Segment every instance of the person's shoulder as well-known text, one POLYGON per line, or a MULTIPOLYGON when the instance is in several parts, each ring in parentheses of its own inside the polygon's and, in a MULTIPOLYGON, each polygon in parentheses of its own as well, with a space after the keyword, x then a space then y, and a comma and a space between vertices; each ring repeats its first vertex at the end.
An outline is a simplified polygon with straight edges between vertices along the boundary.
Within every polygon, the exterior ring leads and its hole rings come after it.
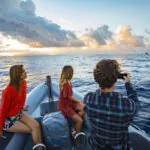
POLYGON ((63 84, 63 87, 71 87, 71 83, 67 81, 66 80, 63 84))
POLYGON ((13 89, 12 85, 9 84, 4 88, 3 92, 7 92, 13 89))
POLYGON ((13 91, 14 91, 14 89, 12 85, 8 84, 4 89, 2 92, 3 95, 7 94, 13 91))
POLYGON ((118 92, 114 91, 116 92, 113 92, 113 94, 114 96, 122 98, 122 94, 118 92))
POLYGON ((134 103, 135 102, 131 100, 126 96, 119 93, 118 94, 118 100, 122 103, 120 104, 124 107, 121 108, 125 109, 129 109, 130 105, 134 103))
POLYGON ((90 92, 92 91, 88 92, 85 96, 85 97, 88 96, 93 96, 93 95, 97 93, 95 92, 90 92))
POLYGON ((84 100, 84 103, 89 103, 96 93, 97 92, 87 92, 89 93, 85 94, 84 98, 83 102, 84 100))
POLYGON ((124 101, 128 101, 128 98, 121 93, 119 92, 113 92, 113 98, 114 96, 117 101, 122 101, 120 102, 124 101))

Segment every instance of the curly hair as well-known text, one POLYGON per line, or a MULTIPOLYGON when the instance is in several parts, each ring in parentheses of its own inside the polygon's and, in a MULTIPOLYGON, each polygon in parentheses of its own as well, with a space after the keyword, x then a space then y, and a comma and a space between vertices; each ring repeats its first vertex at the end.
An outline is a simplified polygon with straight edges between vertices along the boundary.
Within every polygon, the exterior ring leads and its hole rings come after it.
POLYGON ((93 71, 95 81, 99 84, 99 87, 104 88, 102 89, 107 88, 108 88, 112 87, 117 80, 118 76, 118 75, 120 72, 120 66, 116 60, 106 59, 104 59, 97 63, 95 70, 94 68, 94 73, 93 71))

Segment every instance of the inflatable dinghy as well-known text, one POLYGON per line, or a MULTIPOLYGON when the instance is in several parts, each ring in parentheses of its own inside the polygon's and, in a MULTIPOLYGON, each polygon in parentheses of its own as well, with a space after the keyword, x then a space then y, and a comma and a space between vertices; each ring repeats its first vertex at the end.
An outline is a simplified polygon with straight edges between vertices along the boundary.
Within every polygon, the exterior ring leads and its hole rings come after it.
MULTIPOLYGON (((27 96, 26 105, 28 105, 28 112, 31 116, 35 118, 40 122, 41 122, 41 118, 47 113, 52 113, 50 114, 57 112, 57 103, 59 95, 59 90, 58 83, 54 81, 51 82, 51 80, 50 76, 47 76, 47 78, 46 83, 42 83, 35 87, 27 96)), ((31 139, 31 135, 23 133, 17 133, 11 134, 13 133, 4 132, 4 135, 8 138, 6 139, 0 139, 0 150, 32 150, 33 144, 31 139)), ((130 125, 128 131, 129 129, 129 136, 131 141, 131 145, 133 150, 150 150, 150 138, 145 132, 134 125, 130 125)), ((74 90, 73 92, 75 97, 79 99, 83 99, 83 95, 74 90)), ((84 125, 83 129, 86 134, 90 134, 88 133, 89 131, 88 124, 86 124, 86 117, 85 119, 84 125)), ((88 150, 88 144, 81 149, 84 150, 88 150)), ((74 145, 71 145, 73 146, 67 150, 73 150, 74 145)), ((43 134, 43 138, 44 140, 44 136, 43 134)))

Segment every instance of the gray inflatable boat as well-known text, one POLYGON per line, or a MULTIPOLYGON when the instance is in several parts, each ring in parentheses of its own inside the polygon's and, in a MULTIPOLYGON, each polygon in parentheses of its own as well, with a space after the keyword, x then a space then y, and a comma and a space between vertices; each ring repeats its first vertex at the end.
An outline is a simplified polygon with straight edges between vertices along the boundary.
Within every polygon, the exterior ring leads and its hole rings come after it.
MULTIPOLYGON (((29 105, 28 113, 33 117, 37 119, 40 123, 42 116, 46 113, 50 113, 57 112, 57 102, 59 94, 59 90, 58 83, 54 81, 51 82, 50 76, 47 76, 47 80, 46 83, 42 83, 35 87, 27 96, 26 105, 29 105)), ((32 150, 33 144, 31 139, 31 135, 22 133, 15 133, 15 134, 4 132, 4 135, 8 138, 6 139, 0 139, 0 150, 32 150)), ((129 134, 131 142, 132 149, 135 150, 150 150, 150 138, 144 131, 140 129, 136 126, 132 124, 132 125, 129 126, 129 134)), ((83 95, 74 90, 73 92, 75 97, 79 99, 83 99, 83 95)), ((84 125, 83 129, 86 134, 89 134, 88 125, 86 122, 86 117, 85 119, 84 125)), ((88 144, 81 149, 84 150, 88 150, 88 144)), ((71 150, 75 149, 75 148, 73 144, 71 150)), ((44 139, 44 134, 43 136, 43 141, 44 139)))

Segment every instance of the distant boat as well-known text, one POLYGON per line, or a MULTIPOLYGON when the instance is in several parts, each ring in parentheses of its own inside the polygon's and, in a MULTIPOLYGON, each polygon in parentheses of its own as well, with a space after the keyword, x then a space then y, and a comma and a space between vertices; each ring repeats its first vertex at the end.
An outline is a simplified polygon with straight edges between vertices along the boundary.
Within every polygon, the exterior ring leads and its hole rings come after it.
POLYGON ((145 52, 145 55, 149 55, 149 53, 147 52, 145 52))

